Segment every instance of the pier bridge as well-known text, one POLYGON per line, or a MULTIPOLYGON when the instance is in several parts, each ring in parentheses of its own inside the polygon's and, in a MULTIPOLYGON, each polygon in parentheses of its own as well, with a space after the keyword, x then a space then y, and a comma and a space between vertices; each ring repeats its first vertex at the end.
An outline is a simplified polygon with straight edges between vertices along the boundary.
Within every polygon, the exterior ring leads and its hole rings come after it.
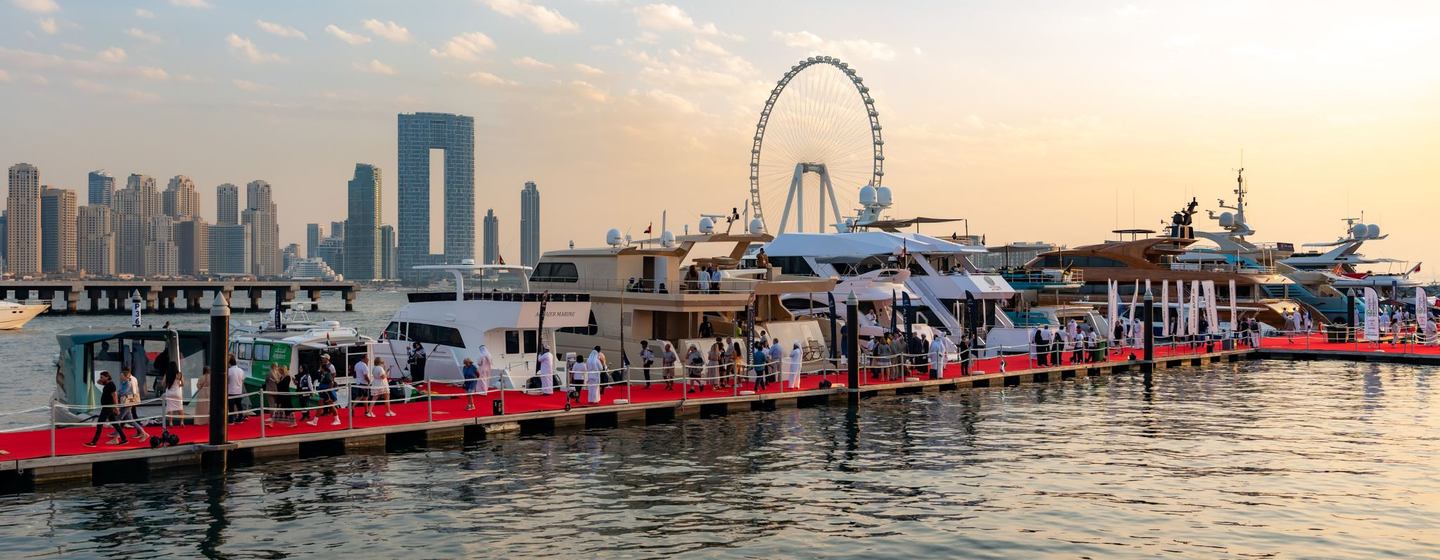
POLYGON ((240 308, 240 302, 232 298, 236 294, 244 294, 248 299, 248 308, 252 311, 259 311, 261 298, 268 293, 280 301, 293 302, 303 293, 310 301, 311 310, 318 310, 320 296, 326 292, 337 292, 344 301, 345 311, 352 311, 358 287, 354 282, 312 280, 158 280, 138 279, 134 280, 24 280, 0 281, 0 299, 29 300, 43 300, 52 302, 51 313, 75 314, 81 311, 81 301, 85 299, 88 305, 83 311, 93 313, 129 313, 131 294, 138 292, 147 312, 199 312, 205 310, 200 303, 211 301, 215 293, 223 294, 232 307, 240 308))

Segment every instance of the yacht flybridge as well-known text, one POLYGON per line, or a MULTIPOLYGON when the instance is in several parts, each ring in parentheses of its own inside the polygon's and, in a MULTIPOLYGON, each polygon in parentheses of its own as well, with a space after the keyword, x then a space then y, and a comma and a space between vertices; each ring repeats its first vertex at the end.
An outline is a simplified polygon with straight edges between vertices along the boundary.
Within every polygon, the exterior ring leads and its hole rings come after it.
POLYGON ((419 342, 427 355, 424 379, 440 381, 462 381, 462 362, 467 358, 478 360, 482 346, 490 353, 495 379, 489 387, 522 388, 534 374, 539 347, 543 343, 553 347, 556 330, 586 327, 590 314, 590 296, 572 291, 531 292, 527 267, 499 265, 478 265, 469 260, 459 265, 424 265, 415 269, 449 271, 453 279, 453 291, 407 293, 408 303, 396 312, 373 349, 375 355, 384 359, 396 377, 418 377, 407 369, 409 347, 419 342))

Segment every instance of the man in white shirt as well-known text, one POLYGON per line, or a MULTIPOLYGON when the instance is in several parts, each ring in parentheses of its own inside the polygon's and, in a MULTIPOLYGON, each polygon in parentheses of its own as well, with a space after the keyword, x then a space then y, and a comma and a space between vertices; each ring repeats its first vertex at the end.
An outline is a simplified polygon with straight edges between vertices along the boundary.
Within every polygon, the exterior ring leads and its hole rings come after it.
POLYGON ((353 408, 357 402, 364 400, 368 402, 370 393, 370 385, 373 383, 370 375, 370 367, 367 363, 367 360, 362 359, 355 364, 353 368, 353 379, 351 383, 351 407, 353 408))
POLYGON ((226 373, 226 383, 230 414, 230 423, 236 423, 244 420, 244 413, 240 411, 244 408, 243 400, 245 373, 238 365, 235 356, 231 354, 228 358, 229 366, 226 373))

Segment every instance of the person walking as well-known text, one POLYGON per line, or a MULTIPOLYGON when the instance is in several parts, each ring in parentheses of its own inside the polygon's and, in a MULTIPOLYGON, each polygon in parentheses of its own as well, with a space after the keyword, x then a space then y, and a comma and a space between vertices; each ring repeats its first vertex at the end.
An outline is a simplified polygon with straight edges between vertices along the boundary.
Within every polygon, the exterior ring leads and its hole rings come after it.
POLYGON ((678 361, 678 357, 669 342, 664 344, 661 360, 662 364, 662 376, 665 383, 666 390, 672 390, 676 365, 678 361))
POLYGON ((245 373, 238 365, 235 357, 232 353, 228 358, 228 367, 226 375, 228 406, 230 414, 229 422, 233 424, 245 420, 244 401, 243 395, 244 389, 245 373))
POLYGON ((163 394, 165 415, 168 425, 178 425, 184 422, 184 377, 178 371, 173 374, 166 374, 167 380, 165 390, 163 394))
POLYGON ((688 391, 692 389, 697 390, 703 389, 704 381, 701 376, 705 362, 704 358, 696 345, 691 344, 687 352, 686 359, 686 378, 684 381, 688 391))
POLYGON ((317 415, 317 420, 320 415, 328 414, 334 416, 330 425, 337 426, 342 424, 338 412, 338 394, 336 390, 336 383, 337 371, 328 354, 322 354, 320 367, 316 383, 320 392, 319 396, 320 402, 323 407, 317 415))
POLYGON ((96 447, 107 424, 115 433, 107 443, 107 445, 124 445, 128 443, 123 429, 117 422, 119 406, 118 388, 109 371, 100 371, 97 381, 102 385, 101 406, 97 419, 94 435, 90 441, 84 444, 87 447, 96 447))
POLYGON ((648 389, 651 385, 651 372, 655 359, 655 355, 652 349, 650 348, 647 339, 640 341, 641 350, 639 355, 642 362, 642 370, 645 381, 644 387, 648 389))
POLYGON ((141 401, 140 392, 140 383, 130 368, 123 368, 118 390, 118 394, 121 406, 119 420, 121 422, 120 426, 134 426, 135 430, 134 438, 141 440, 147 439, 148 435, 139 419, 138 412, 138 407, 141 401))
POLYGON ((752 363, 751 367, 754 376, 753 389, 758 393, 765 390, 768 385, 768 375, 766 363, 768 359, 764 347, 764 343, 763 342, 754 346, 751 358, 752 363))
MULTIPOLYGON (((553 355, 548 347, 542 346, 540 355, 537 359, 537 368, 540 379, 541 395, 553 395, 554 375, 553 355)), ((647 372, 647 382, 648 380, 648 370, 647 372)))
POLYGON ((479 370, 472 359, 468 357, 463 360, 462 375, 464 382, 463 386, 466 394, 467 402, 466 411, 474 411, 476 407, 474 399, 478 390, 478 380, 480 376, 479 370))
POLYGON ((299 416, 303 417, 305 423, 310 426, 317 426, 321 409, 316 407, 320 401, 317 380, 318 374, 308 368, 302 368, 301 373, 295 379, 296 394, 295 399, 299 416))
POLYGON ((384 398, 385 410, 385 417, 392 417, 396 416, 391 407, 390 388, 390 380, 389 373, 386 367, 383 359, 377 356, 374 360, 370 371, 370 375, 372 386, 371 394, 372 406, 372 412, 366 415, 373 417, 373 401, 384 398))
POLYGON ((409 376, 413 382, 418 383, 424 381, 425 377, 426 364, 428 357, 421 343, 416 340, 408 350, 407 357, 407 362, 410 374, 409 376))
POLYGON ((800 345, 797 341, 793 346, 790 356, 790 361, 788 373, 788 388, 793 389, 800 389, 800 375, 803 362, 803 353, 800 345))
POLYGON ((766 349, 767 354, 766 358, 767 364, 767 375, 778 383, 782 375, 781 364, 784 352, 780 339, 774 337, 770 344, 766 349))
MULTIPOLYGON (((493 362, 492 357, 487 347, 482 343, 478 350, 478 355, 476 365, 479 375, 479 387, 481 396, 488 395, 488 391, 491 385, 490 383, 493 372, 493 362)), ((497 383, 493 385, 498 389, 504 391, 504 383, 497 383)))
POLYGON ((587 358, 585 370, 586 374, 587 403, 592 404, 599 404, 601 396, 601 390, 602 376, 605 370, 605 365, 600 346, 595 346, 587 358))
POLYGON ((944 341, 944 337, 937 333, 934 339, 930 342, 928 350, 929 358, 930 377, 933 379, 938 379, 943 377, 946 366, 946 355, 944 341))

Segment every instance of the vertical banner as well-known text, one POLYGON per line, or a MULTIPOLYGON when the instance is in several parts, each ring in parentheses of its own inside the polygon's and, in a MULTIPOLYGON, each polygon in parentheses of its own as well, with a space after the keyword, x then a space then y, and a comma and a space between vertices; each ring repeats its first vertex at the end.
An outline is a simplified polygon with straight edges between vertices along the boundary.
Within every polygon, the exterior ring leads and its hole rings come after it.
POLYGON ((1230 329, 1232 333, 1238 332, 1239 328, 1238 325, 1239 317, 1237 313, 1237 306, 1236 283, 1233 278, 1228 281, 1230 329))
POLYGON ((1113 346, 1115 342, 1114 337, 1114 332, 1118 319, 1118 283, 1113 280, 1108 280, 1107 315, 1108 322, 1106 336, 1107 341, 1113 346))
POLYGON ((1186 304, 1184 296, 1184 289, 1185 285, 1183 280, 1176 280, 1176 296, 1177 310, 1175 336, 1184 336, 1188 334, 1186 316, 1185 312, 1186 304))
POLYGON ((1371 286, 1364 289, 1364 312, 1363 321, 1365 338, 1369 341, 1378 341, 1380 336, 1379 329, 1379 318, 1380 308, 1378 294, 1371 286))
POLYGON ((1215 282, 1212 280, 1205 280, 1202 285, 1205 300, 1206 320, 1210 327, 1210 333, 1218 333, 1220 329, 1218 318, 1218 302, 1215 282))
POLYGON ((1189 312, 1188 316, 1187 331, 1192 336, 1199 334, 1199 320, 1201 312, 1200 288, 1201 284, 1198 280, 1191 281, 1190 290, 1189 312))
POLYGON ((1162 280, 1161 287, 1161 313, 1162 317, 1161 322, 1162 326, 1160 331, 1161 335, 1167 337, 1171 336, 1169 303, 1169 280, 1162 280))
POLYGON ((1423 287, 1417 287, 1415 298, 1415 311, 1417 335, 1424 335, 1428 337, 1430 333, 1430 323, 1428 297, 1423 287))
POLYGON ((1132 342, 1138 342, 1140 336, 1135 322, 1136 308, 1138 306, 1139 290, 1139 282, 1137 278, 1135 282, 1131 297, 1126 322, 1126 332, 1129 333, 1129 337, 1132 342))

